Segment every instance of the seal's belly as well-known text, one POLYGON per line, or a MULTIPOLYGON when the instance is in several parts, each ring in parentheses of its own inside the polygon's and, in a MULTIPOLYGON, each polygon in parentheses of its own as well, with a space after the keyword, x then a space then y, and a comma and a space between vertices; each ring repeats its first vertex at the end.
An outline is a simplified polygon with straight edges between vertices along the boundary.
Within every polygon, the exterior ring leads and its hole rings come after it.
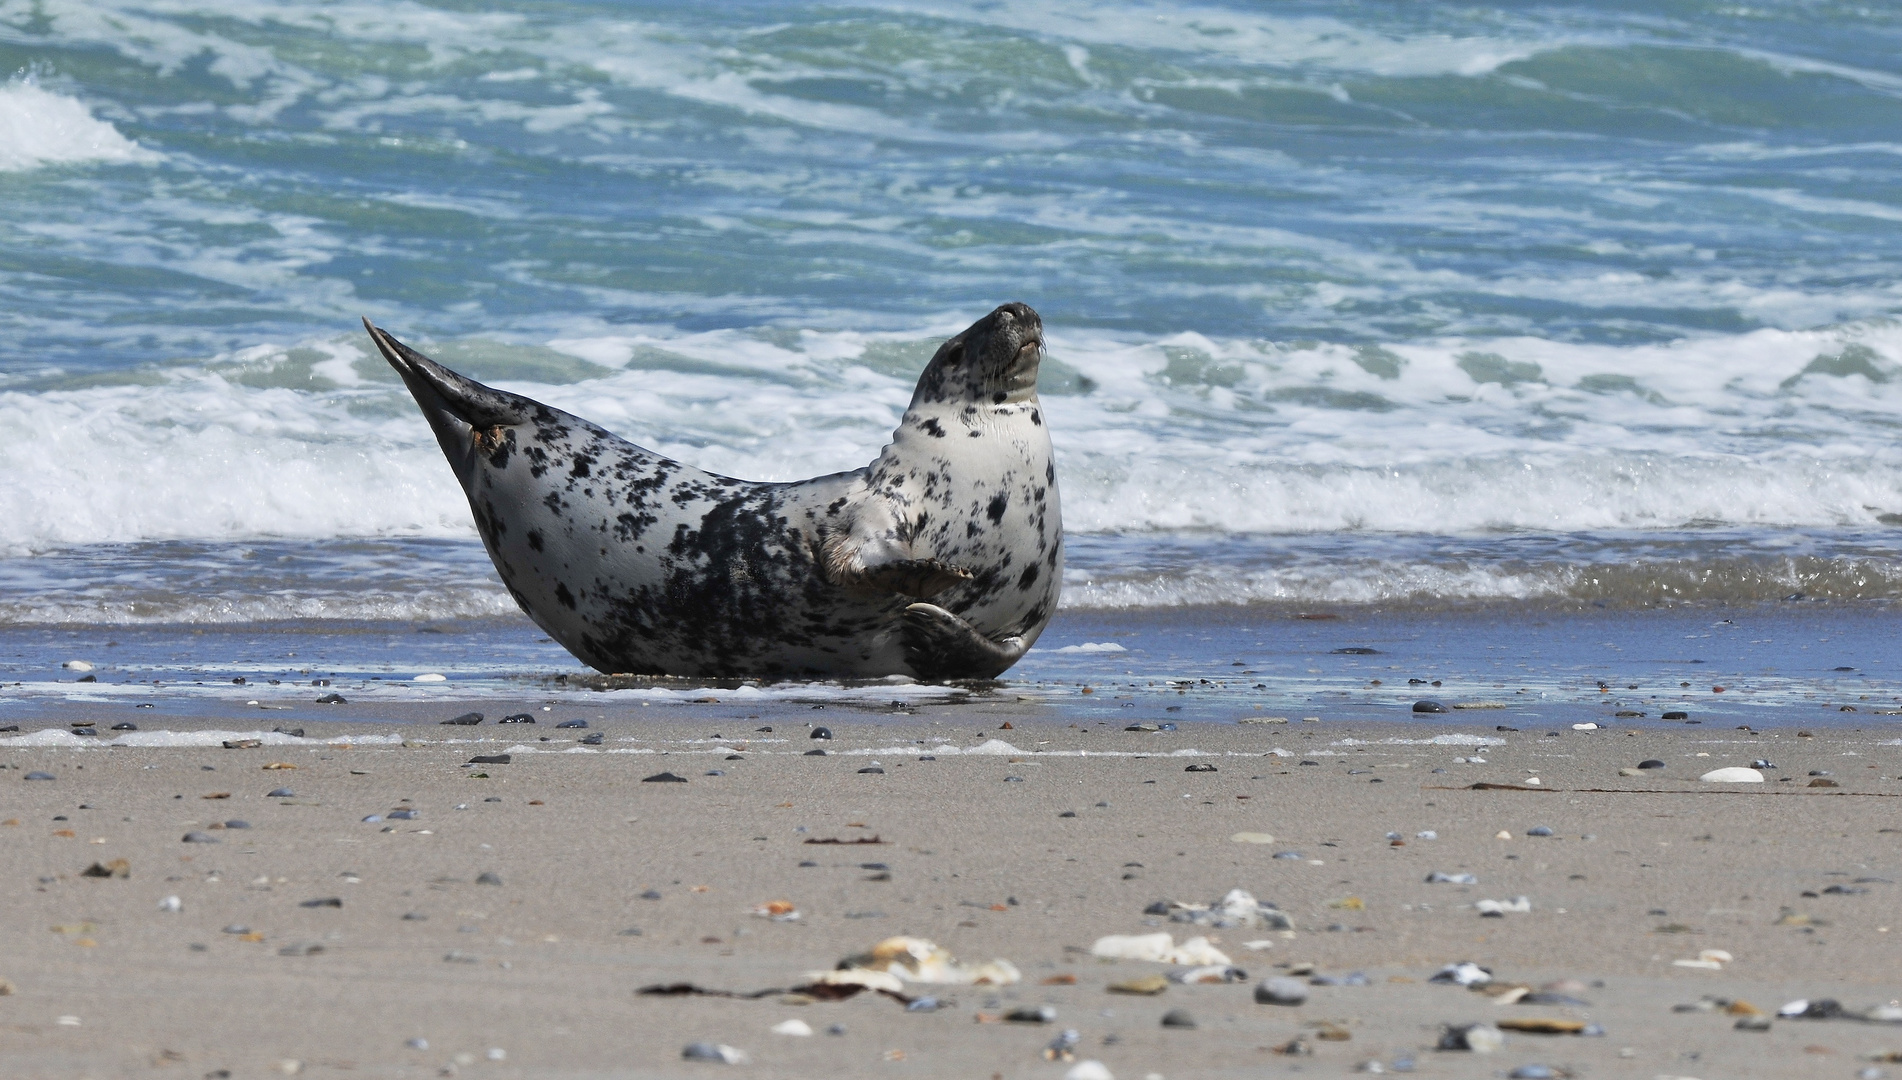
POLYGON ((888 673, 903 667, 898 621, 904 602, 845 596, 821 579, 813 542, 796 524, 813 501, 831 502, 849 486, 849 479, 829 477, 796 485, 760 484, 717 477, 598 439, 578 444, 569 438, 547 438, 517 454, 488 454, 470 498, 480 530, 504 582, 518 602, 551 637, 592 666, 611 672, 694 674, 888 673))

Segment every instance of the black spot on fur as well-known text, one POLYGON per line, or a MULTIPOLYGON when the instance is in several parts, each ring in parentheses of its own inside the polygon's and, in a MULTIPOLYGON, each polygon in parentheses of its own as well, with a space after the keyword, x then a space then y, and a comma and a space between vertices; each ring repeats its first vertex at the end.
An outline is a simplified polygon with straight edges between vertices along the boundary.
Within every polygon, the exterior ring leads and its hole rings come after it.
POLYGON ((571 472, 571 475, 576 478, 587 477, 591 475, 591 469, 594 459, 586 455, 579 455, 575 457, 571 472))
POLYGON ((576 600, 564 583, 558 583, 555 591, 557 600, 572 611, 576 608, 576 600))
POLYGON ((1008 394, 1003 391, 994 392, 992 399, 995 404, 1002 404, 1007 400, 1008 394))
POLYGON ((527 542, 533 550, 540 552, 544 550, 544 540, 539 530, 530 530, 526 535, 527 542))
POLYGON ((993 523, 1001 523, 1002 518, 1008 506, 1009 498, 1008 492, 999 492, 990 502, 986 510, 987 515, 993 523))
POLYGON ((935 418, 928 419, 921 425, 922 429, 934 437, 939 438, 945 437, 946 433, 942 427, 935 418))
POLYGON ((1021 590, 1030 590, 1039 577, 1039 567, 1035 562, 1026 567, 1016 586, 1021 590))

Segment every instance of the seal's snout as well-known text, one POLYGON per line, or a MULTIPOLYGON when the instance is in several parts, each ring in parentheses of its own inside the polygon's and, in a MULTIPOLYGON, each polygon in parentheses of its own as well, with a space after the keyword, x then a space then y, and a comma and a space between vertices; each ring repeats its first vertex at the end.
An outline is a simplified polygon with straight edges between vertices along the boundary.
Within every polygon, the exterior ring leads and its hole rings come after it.
POLYGON ((422 411, 459 480, 468 488, 473 474, 475 454, 483 434, 526 422, 535 402, 484 385, 440 365, 364 319, 364 326, 383 357, 398 372, 422 411))

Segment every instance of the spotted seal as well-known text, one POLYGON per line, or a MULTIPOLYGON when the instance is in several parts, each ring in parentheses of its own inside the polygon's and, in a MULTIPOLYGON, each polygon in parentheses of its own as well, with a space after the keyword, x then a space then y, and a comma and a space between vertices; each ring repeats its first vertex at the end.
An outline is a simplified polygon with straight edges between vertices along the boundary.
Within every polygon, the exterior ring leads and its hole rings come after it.
POLYGON ((926 367, 890 444, 865 468, 792 483, 750 482, 707 473, 643 449, 590 422, 525 397, 487 387, 443 367, 364 320, 367 331, 416 399, 467 496, 482 540, 510 594, 535 623, 582 661, 605 672, 691 675, 992 678, 1016 663, 1055 613, 1064 563, 1054 456, 1035 386, 1042 349, 1041 318, 1026 304, 1002 305, 942 345, 926 367))

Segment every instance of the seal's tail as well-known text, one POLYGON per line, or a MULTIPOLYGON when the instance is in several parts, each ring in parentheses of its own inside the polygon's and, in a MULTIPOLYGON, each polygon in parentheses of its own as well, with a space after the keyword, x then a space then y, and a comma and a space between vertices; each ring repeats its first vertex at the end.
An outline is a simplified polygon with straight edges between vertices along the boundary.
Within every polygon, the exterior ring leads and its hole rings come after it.
POLYGON ((526 423, 535 405, 528 399, 489 387, 448 369, 407 346, 365 319, 363 324, 385 359, 399 373, 423 412, 458 477, 467 489, 472 473, 478 432, 526 423))

